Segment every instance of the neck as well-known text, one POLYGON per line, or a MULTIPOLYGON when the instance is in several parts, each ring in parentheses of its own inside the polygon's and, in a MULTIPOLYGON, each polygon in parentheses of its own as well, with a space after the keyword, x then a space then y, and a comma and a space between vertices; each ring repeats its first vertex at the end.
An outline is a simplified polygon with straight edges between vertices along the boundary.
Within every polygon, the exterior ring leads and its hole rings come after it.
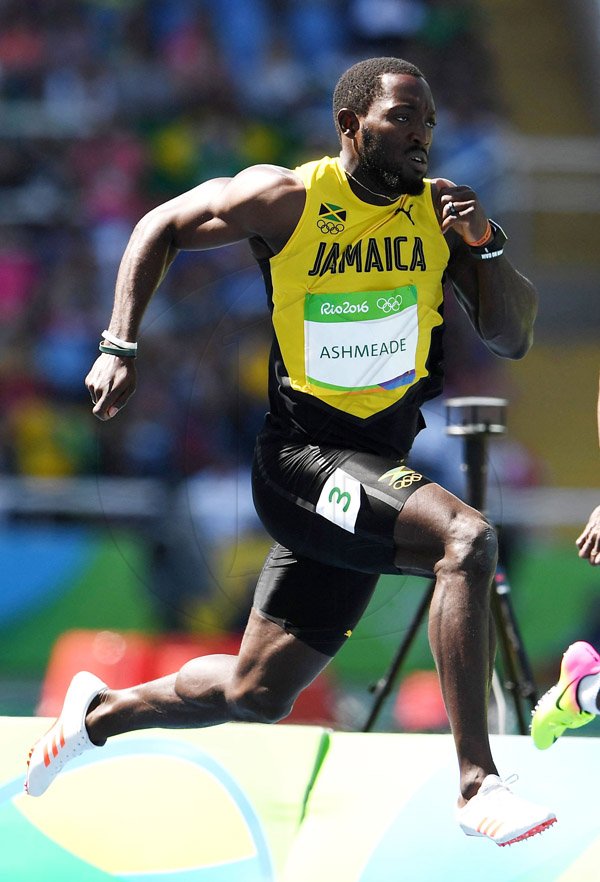
MULTIPOLYGON (((368 198, 367 194, 380 200, 382 200, 382 204, 387 204, 399 200, 404 194, 396 192, 392 194, 380 192, 363 181, 347 168, 343 160, 344 159, 340 159, 342 169, 348 178, 351 188, 355 194, 364 201, 371 202, 372 200, 368 198)), ((358 169, 358 175, 362 177, 362 172, 358 169)))

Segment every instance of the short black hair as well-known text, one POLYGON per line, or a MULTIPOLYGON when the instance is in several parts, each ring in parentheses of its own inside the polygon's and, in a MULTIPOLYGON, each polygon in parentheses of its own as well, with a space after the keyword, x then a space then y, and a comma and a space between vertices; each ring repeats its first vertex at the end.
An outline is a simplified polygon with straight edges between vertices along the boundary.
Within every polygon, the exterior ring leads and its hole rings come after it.
POLYGON ((352 66, 342 74, 335 87, 333 95, 333 111, 335 127, 338 131, 338 114, 341 109, 348 108, 360 115, 366 115, 373 101, 382 95, 382 76, 387 73, 404 74, 425 79, 423 73, 413 64, 405 60, 394 57, 377 57, 360 61, 352 66))

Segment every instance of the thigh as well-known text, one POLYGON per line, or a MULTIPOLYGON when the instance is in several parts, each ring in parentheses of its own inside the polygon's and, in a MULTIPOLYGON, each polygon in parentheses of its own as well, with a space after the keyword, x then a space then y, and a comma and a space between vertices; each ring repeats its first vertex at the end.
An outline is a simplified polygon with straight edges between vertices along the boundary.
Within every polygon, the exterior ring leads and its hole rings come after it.
POLYGON ((252 609, 249 618, 235 668, 234 688, 243 692, 266 691, 275 704, 293 702, 301 691, 315 679, 331 660, 331 655, 323 653, 283 629, 256 609, 252 609))
POLYGON ((463 541, 474 535, 487 522, 482 514, 439 485, 431 483, 418 489, 410 498, 397 518, 394 533, 396 563, 399 568, 405 571, 420 571, 433 572, 436 564, 445 554, 449 542, 463 541))
POLYGON ((254 609, 311 648, 327 656, 333 656, 351 635, 368 604, 376 586, 378 575, 328 565, 294 553, 277 543, 270 551, 258 581, 254 599, 254 609))
POLYGON ((395 535, 396 521, 406 502, 416 491, 430 483, 425 476, 390 458, 366 453, 312 445, 291 444, 285 441, 258 439, 253 470, 253 492, 256 509, 265 527, 278 543, 296 555, 336 568, 374 574, 399 573, 395 561, 395 535))

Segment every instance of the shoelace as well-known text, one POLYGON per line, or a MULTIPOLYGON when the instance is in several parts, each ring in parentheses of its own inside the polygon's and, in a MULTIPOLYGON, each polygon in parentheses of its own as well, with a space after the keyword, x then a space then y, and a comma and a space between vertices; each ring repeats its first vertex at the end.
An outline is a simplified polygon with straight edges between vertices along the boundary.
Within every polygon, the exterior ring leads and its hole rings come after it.
POLYGON ((492 785, 489 789, 486 789, 485 793, 491 793, 496 790, 501 790, 505 792, 510 792, 510 785, 514 784, 519 778, 518 774, 512 772, 511 774, 503 778, 499 776, 499 780, 492 785))

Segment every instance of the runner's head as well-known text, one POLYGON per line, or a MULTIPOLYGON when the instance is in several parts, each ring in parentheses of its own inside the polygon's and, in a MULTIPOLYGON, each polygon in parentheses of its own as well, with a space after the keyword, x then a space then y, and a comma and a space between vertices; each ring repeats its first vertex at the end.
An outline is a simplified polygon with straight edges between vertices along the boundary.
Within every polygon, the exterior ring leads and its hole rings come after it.
POLYGON ((377 189, 384 193, 407 193, 415 195, 423 191, 423 179, 427 171, 428 156, 435 119, 435 107, 429 86, 420 70, 410 62, 392 57, 380 57, 359 62, 345 72, 336 85, 333 98, 333 108, 346 168, 355 174, 359 173, 377 189))

